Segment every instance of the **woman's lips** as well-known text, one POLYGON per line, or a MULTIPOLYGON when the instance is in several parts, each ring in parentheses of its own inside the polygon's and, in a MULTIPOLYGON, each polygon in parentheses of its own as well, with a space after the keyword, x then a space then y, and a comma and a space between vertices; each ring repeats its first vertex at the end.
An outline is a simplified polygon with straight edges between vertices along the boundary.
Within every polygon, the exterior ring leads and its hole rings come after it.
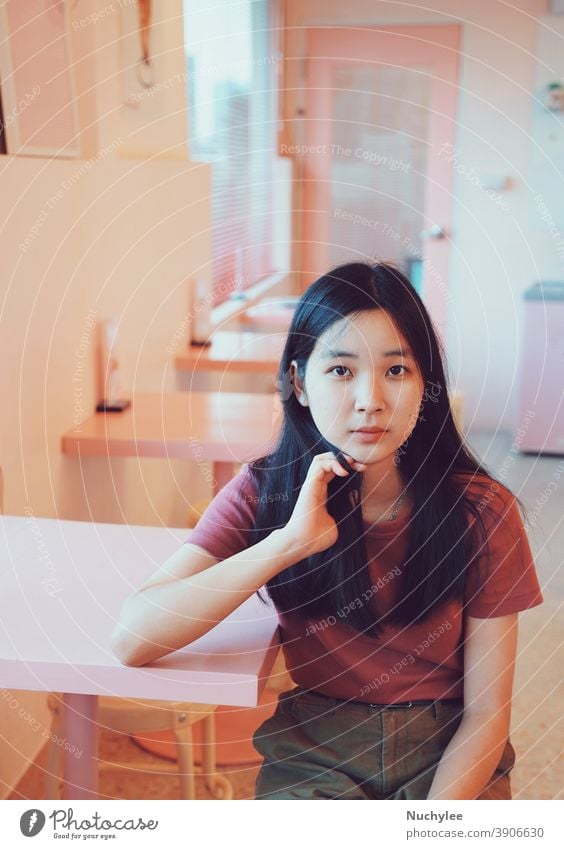
POLYGON ((354 436, 360 441, 366 443, 376 442, 380 440, 387 432, 386 430, 372 431, 357 430, 353 432, 354 436))

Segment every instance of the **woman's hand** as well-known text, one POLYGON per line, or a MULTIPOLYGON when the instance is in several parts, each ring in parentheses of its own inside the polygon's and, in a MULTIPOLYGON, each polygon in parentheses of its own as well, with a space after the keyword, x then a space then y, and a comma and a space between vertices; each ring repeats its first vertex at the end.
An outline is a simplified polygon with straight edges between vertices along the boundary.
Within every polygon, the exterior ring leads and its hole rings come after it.
MULTIPOLYGON (((292 514, 284 530, 292 547, 300 549, 301 560, 329 548, 338 540, 338 528, 334 519, 327 510, 328 484, 336 475, 345 476, 350 473, 337 461, 334 452, 325 452, 314 457, 309 468, 292 514)), ((360 471, 366 468, 366 464, 355 461, 350 455, 344 454, 345 458, 354 469, 360 471)))

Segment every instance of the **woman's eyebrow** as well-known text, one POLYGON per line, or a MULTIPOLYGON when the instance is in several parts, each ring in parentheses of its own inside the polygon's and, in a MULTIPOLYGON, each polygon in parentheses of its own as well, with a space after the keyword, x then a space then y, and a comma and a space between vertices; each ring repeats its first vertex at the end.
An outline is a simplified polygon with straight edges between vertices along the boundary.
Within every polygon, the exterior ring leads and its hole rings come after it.
MULTIPOLYGON (((355 353, 329 349, 322 354, 322 359, 339 358, 351 358, 358 359, 359 355, 355 353)), ((398 356, 403 357, 412 357, 411 349, 407 348, 405 349, 396 349, 388 351, 382 353, 381 357, 394 357, 398 356)))
POLYGON ((396 349, 385 352, 381 355, 384 357, 400 356, 401 357, 413 357, 412 353, 410 349, 406 347, 405 349, 396 349))

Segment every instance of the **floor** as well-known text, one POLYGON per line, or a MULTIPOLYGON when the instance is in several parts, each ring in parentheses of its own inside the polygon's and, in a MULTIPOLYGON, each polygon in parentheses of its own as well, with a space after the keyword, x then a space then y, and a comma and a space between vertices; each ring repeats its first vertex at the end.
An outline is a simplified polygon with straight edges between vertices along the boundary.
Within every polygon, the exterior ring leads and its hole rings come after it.
MULTIPOLYGON (((481 433, 468 436, 469 444, 490 470, 522 500, 530 514, 529 534, 545 599, 544 604, 521 615, 517 666, 514 690, 511 739, 517 754, 517 763, 512 773, 513 799, 564 799, 563 717, 564 693, 561 671, 564 667, 564 622, 561 614, 564 595, 564 457, 539 457, 519 455, 511 449, 511 440, 508 434, 499 433, 492 435, 481 433)), ((178 798, 179 783, 175 776, 142 775, 133 771, 131 775, 105 773, 100 782, 100 798, 155 799, 178 798)), ((159 764, 159 759, 142 752, 128 737, 103 732, 100 745, 100 757, 130 762, 133 770, 135 761, 149 758, 159 764)), ((44 749, 12 793, 10 799, 43 798, 44 749)), ((257 766, 233 767, 221 770, 232 782, 236 799, 252 799, 257 766)), ((211 798, 202 780, 197 779, 198 798, 211 798)))

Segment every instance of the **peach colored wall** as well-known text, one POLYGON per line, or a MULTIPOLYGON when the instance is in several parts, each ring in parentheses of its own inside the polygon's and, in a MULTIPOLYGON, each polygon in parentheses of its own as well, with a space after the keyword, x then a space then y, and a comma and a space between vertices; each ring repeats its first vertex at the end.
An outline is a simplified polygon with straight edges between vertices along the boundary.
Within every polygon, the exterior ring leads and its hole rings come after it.
MULTIPOLYGON (((36 514, 140 522, 159 519, 167 523, 182 520, 182 512, 170 513, 166 482, 151 488, 150 500, 136 485, 116 494, 112 504, 102 487, 83 480, 76 462, 60 456, 59 437, 79 417, 90 413, 95 402, 92 322, 111 315, 119 319, 123 385, 127 389, 175 389, 172 356, 167 350, 184 319, 188 303, 187 278, 198 270, 208 271, 211 245, 210 224, 210 167, 188 161, 185 127, 175 120, 169 124, 168 143, 160 156, 161 133, 153 126, 147 130, 143 159, 136 127, 132 132, 119 101, 119 86, 111 87, 111 46, 117 53, 118 14, 90 24, 92 37, 86 40, 84 28, 78 31, 80 46, 92 50, 80 64, 79 84, 82 119, 93 102, 89 88, 102 78, 105 88, 105 112, 92 113, 83 134, 87 147, 99 141, 90 159, 76 161, 10 156, 0 159, 0 177, 6 214, 1 230, 3 328, 17 328, 17 333, 3 332, 0 347, 4 362, 15 364, 0 377, 5 412, 0 427, 6 493, 5 512, 20 513, 29 505, 36 514), (105 36, 105 59, 100 62, 97 46, 105 36)), ((178 37, 181 18, 168 17, 177 74, 183 72, 183 56, 178 37)), ((138 476, 145 466, 121 462, 116 469, 117 477, 131 482, 131 465, 138 476)), ((86 17, 89 4, 81 3, 74 11, 86 17)), ((154 481, 162 481, 162 468, 154 476, 154 481)), ((169 55, 167 73, 175 71, 169 55)), ((146 464, 150 478, 155 464, 146 464)), ((185 91, 179 82, 174 95, 185 91)))
MULTIPOLYGON (((170 0, 164 15, 161 4, 154 4, 155 69, 159 80, 176 79, 150 106, 146 119, 151 125, 141 132, 144 112, 126 113, 120 99, 118 36, 119 12, 72 30, 83 159, 71 160, 13 156, 0 157, 0 192, 4 212, 0 225, 0 398, 0 463, 5 475, 5 513, 117 522, 183 525, 188 503, 208 494, 208 485, 195 463, 113 459, 110 464, 91 458, 81 464, 60 454, 60 437, 77 419, 93 413, 95 395, 92 322, 110 315, 120 319, 123 384, 126 389, 174 390, 176 384, 169 346, 183 327, 188 303, 187 278, 198 270, 208 274, 211 251, 210 169, 187 158, 184 66, 181 0, 170 0)), ((49 723, 43 694, 14 692, 18 707, 0 699, 0 796, 7 795, 45 739, 17 714, 28 711, 43 729, 49 723)), ((73 16, 84 19, 105 5, 83 0, 72 9, 73 16)))
MULTIPOLYGON (((522 0, 510 4, 476 0, 437 0, 432 4, 419 0, 408 3, 369 3, 364 0, 287 0, 286 77, 285 116, 293 118, 299 105, 305 29, 308 25, 355 25, 443 23, 459 23, 462 28, 462 51, 454 198, 453 239, 449 284, 453 299, 450 306, 448 348, 453 385, 464 392, 466 425, 490 429, 509 428, 513 422, 519 341, 520 299, 522 291, 542 274, 563 275, 554 245, 530 228, 533 199, 528 188, 530 152, 530 129, 535 89, 535 57, 540 17, 547 12, 548 0, 522 0), (491 174, 511 176, 515 187, 501 196, 511 207, 505 213, 467 177, 471 168, 482 179, 491 174)), ((559 77, 563 70, 556 67, 554 77, 559 77)))

